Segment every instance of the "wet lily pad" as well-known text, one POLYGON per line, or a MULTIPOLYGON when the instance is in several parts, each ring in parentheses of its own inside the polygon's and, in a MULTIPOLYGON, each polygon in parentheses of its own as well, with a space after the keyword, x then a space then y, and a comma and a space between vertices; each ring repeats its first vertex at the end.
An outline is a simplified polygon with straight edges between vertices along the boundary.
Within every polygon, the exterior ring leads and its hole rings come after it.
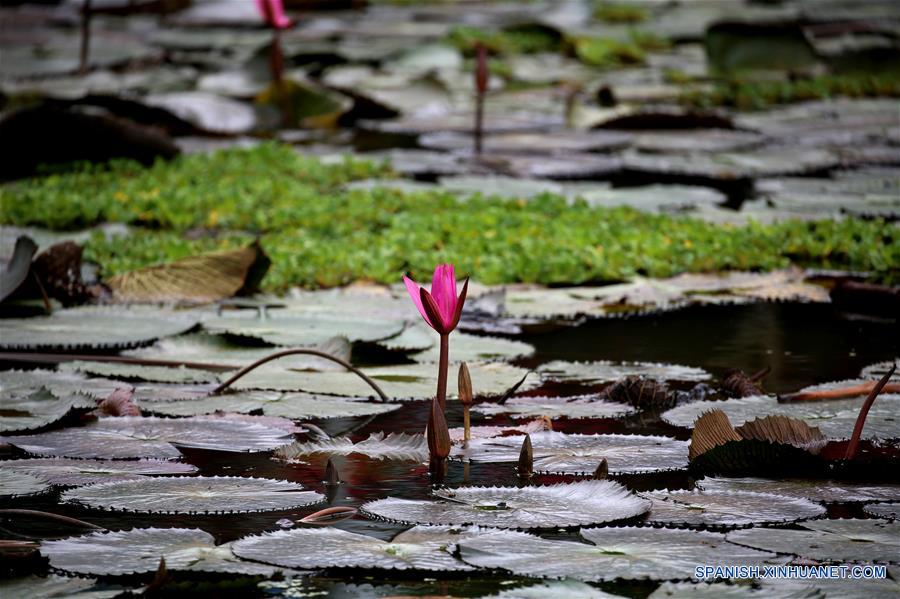
POLYGON ((96 509, 142 513, 203 514, 246 513, 286 510, 313 504, 323 500, 324 496, 293 482, 260 478, 195 476, 191 477, 177 477, 145 478, 140 480, 109 482, 81 487, 64 492, 61 498, 64 502, 77 504, 96 509))
MULTIPOLYGON (((317 394, 332 394, 347 397, 374 397, 374 391, 355 374, 347 372, 302 372, 286 371, 276 376, 271 376, 264 370, 258 374, 254 371, 236 382, 234 387, 242 389, 262 388, 266 389, 299 390, 317 394)), ((388 396, 397 399, 425 399, 433 396, 436 388, 436 364, 419 364, 365 368, 364 372, 376 382, 388 396)), ((536 387, 540 382, 540 377, 521 368, 499 362, 486 363, 472 363, 468 365, 472 380, 476 382, 479 396, 499 396, 528 374, 520 390, 524 391, 536 387)), ((448 398, 456 396, 456 379, 451 377, 447 388, 448 398)), ((450 364, 450 372, 456 372, 459 364, 450 364)))
POLYGON ((194 368, 181 367, 172 367, 93 361, 84 361, 76 360, 59 365, 60 371, 68 373, 79 373, 125 381, 139 381, 186 384, 215 382, 219 380, 219 373, 213 371, 194 368))
MULTIPOLYGON (((900 359, 896 359, 894 360, 875 363, 868 366, 863 369, 860 374, 860 377, 867 380, 878 380, 884 376, 896 362, 900 361, 900 359)), ((890 378, 893 380, 900 380, 900 374, 896 373, 890 378)))
POLYGON ((563 183, 540 179, 533 179, 496 175, 479 176, 475 175, 462 175, 458 176, 441 177, 439 181, 441 189, 446 189, 465 197, 479 194, 484 197, 494 196, 516 198, 531 198, 546 193, 562 195, 566 193, 566 188, 563 183))
POLYGON ((216 545, 214 537, 207 532, 197 529, 173 528, 138 528, 127 530, 95 533, 53 541, 44 541, 41 545, 41 553, 49 559, 52 567, 69 573, 80 574, 117 576, 153 572, 158 569, 161 558, 165 560, 166 569, 178 571, 214 572, 248 575, 271 576, 277 570, 271 567, 241 560, 232 553, 230 544, 216 545))
POLYGON ((586 581, 681 579, 690 576, 697 564, 716 565, 751 565, 764 563, 775 557, 772 553, 742 547, 728 543, 722 534, 689 530, 624 527, 581 529, 580 534, 588 543, 544 539, 525 533, 505 531, 482 535, 459 543, 459 553, 462 560, 482 568, 500 568, 522 576, 565 577, 586 581))
POLYGON ((276 345, 289 346, 310 346, 322 343, 334 337, 342 336, 352 341, 375 342, 398 335, 404 327, 403 321, 388 321, 380 319, 318 314, 312 315, 274 312, 265 318, 260 318, 255 310, 241 310, 234 313, 225 313, 221 316, 205 320, 203 325, 206 330, 215 333, 236 335, 257 338, 276 345))
POLYGON ((634 140, 634 147, 644 152, 659 153, 720 152, 731 152, 754 148, 763 144, 766 138, 761 134, 745 131, 722 129, 699 129, 684 131, 641 131, 634 140))
POLYGON ((96 580, 78 577, 69 577, 57 575, 51 575, 43 577, 33 575, 19 578, 3 579, 0 583, 0 595, 8 597, 28 597, 32 599, 52 599, 63 598, 86 599, 110 599, 122 594, 123 589, 104 587, 100 589, 96 588, 96 580))
POLYGON ((40 389, 32 392, 14 393, 7 393, 4 388, 2 409, 0 409, 0 432, 15 432, 31 430, 53 423, 65 416, 74 407, 85 405, 88 399, 83 396, 70 395, 63 397, 58 397, 46 389, 40 389))
POLYGON ((891 502, 889 503, 877 503, 864 506, 863 511, 868 514, 876 517, 894 520, 900 518, 900 502, 891 502))
POLYGON ((867 563, 900 562, 900 523, 874 519, 842 519, 838 520, 821 520, 801 523, 802 530, 793 530, 769 528, 754 528, 732 532, 727 535, 728 541, 740 545, 795 555, 805 558, 833 562, 849 562, 854 561, 867 563))
MULTIPOLYGON (((505 426, 488 426, 486 425, 470 427, 470 439, 482 439, 511 436, 518 436, 521 440, 525 434, 531 434, 547 430, 551 430, 552 424, 549 418, 538 418, 524 424, 515 426, 511 425, 505 426)), ((450 438, 453 443, 461 443, 464 439, 464 427, 454 427, 449 429, 450 438)))
POLYGON ((0 497, 9 498, 39 494, 45 491, 50 487, 50 483, 42 478, 32 474, 7 468, 5 466, 0 469, 0 497))
POLYGON ((531 529, 570 527, 628 519, 644 513, 650 508, 649 502, 639 498, 617 483, 611 481, 589 480, 575 483, 525 487, 470 487, 435 491, 436 500, 413 500, 389 498, 368 502, 361 507, 362 512, 372 517, 389 521, 412 524, 460 525, 473 524, 502 528, 531 529))
POLYGON ((576 362, 554 361, 541 365, 538 370, 546 380, 568 383, 595 384, 615 381, 628 376, 640 376, 659 381, 673 380, 686 381, 702 381, 711 379, 711 375, 703 369, 693 367, 655 363, 598 361, 594 362, 576 362))
MULTIPOLYGON (((533 354, 535 350, 532 345, 519 341, 497 337, 471 335, 463 333, 456 333, 450 344, 450 361, 455 362, 472 362, 503 359, 510 361, 533 354)), ((418 362, 427 362, 436 363, 439 359, 439 348, 436 344, 428 350, 411 354, 410 358, 418 362)))
POLYGON ((813 501, 829 503, 837 502, 841 503, 875 501, 900 500, 900 484, 882 483, 859 483, 855 482, 813 479, 792 479, 734 478, 707 477, 697 483, 705 491, 752 491, 769 493, 796 498, 804 498, 813 501))
POLYGON ((608 593, 597 588, 576 580, 563 579, 565 580, 544 582, 505 590, 488 597, 500 599, 614 599, 622 596, 608 593))
POLYGON ((244 538, 234 543, 233 549, 236 555, 244 558, 285 567, 306 569, 325 568, 372 568, 398 570, 463 571, 474 569, 453 557, 447 549, 458 541, 479 534, 480 530, 432 526, 418 526, 399 534, 390 541, 383 540, 334 528, 305 528, 278 531, 244 538))
POLYGON ((486 416, 507 415, 514 419, 529 418, 545 416, 551 419, 564 418, 570 419, 587 418, 614 418, 633 413, 636 409, 629 405, 593 399, 589 396, 578 396, 577 398, 565 397, 513 397, 502 404, 483 402, 474 405, 471 410, 486 416))
POLYGON ((368 416, 390 412, 399 408, 399 404, 378 403, 334 396, 324 396, 305 393, 289 393, 274 391, 244 391, 215 396, 200 395, 194 399, 157 400, 151 398, 140 402, 142 410, 152 413, 171 416, 194 416, 219 412, 249 413, 261 410, 264 415, 299 420, 314 418, 342 418, 362 416, 368 416))
POLYGON ((256 127, 257 121, 256 114, 252 106, 238 101, 202 91, 182 91, 148 95, 142 99, 148 106, 164 109, 202 132, 224 134, 235 134, 248 133, 256 127))
POLYGON ((360 454, 374 459, 389 460, 401 460, 421 462, 428 460, 428 448, 423 434, 391 433, 387 435, 380 432, 371 434, 367 439, 354 443, 347 437, 324 439, 302 443, 296 442, 288 446, 280 448, 275 452, 275 457, 285 460, 296 460, 306 456, 319 454, 336 455, 345 455, 360 454))
POLYGON ((579 316, 600 317, 619 316, 624 314, 677 307, 684 304, 683 292, 661 281, 646 279, 637 279, 633 282, 596 287, 508 290, 506 296, 506 315, 516 317, 559 318, 575 318, 579 316))
POLYGON ((627 206, 640 211, 670 213, 683 213, 693 211, 703 207, 715 207, 726 202, 725 195, 710 188, 682 185, 650 185, 630 188, 596 189, 583 192, 578 196, 591 205, 608 207, 627 206))
MULTIPOLYGON (((604 434, 594 435, 572 434, 553 431, 542 431, 531 434, 535 472, 575 474, 593 474, 602 459, 607 459, 610 473, 644 473, 686 468, 688 464, 688 443, 667 437, 655 436, 604 434)), ((488 439, 472 439, 466 449, 460 448, 454 452, 453 456, 477 462, 517 462, 522 439, 514 436, 488 439)))
POLYGON ((124 480, 138 480, 150 475, 166 475, 194 473, 197 469, 195 466, 181 462, 145 459, 132 461, 116 461, 93 459, 41 458, 33 459, 8 460, 3 462, 3 469, 26 473, 38 476, 52 484, 64 486, 78 486, 104 482, 124 480))
POLYGON ((763 580, 761 585, 757 586, 740 582, 733 584, 729 582, 717 582, 713 583, 701 582, 663 582, 647 599, 683 598, 692 597, 715 599, 751 599, 755 598, 800 599, 824 599, 825 595, 817 589, 803 585, 807 581, 789 581, 783 580, 769 581, 763 580))
POLYGON ((175 419, 148 417, 118 417, 100 419, 83 427, 69 428, 33 435, 9 437, 6 441, 27 452, 37 455, 80 458, 123 459, 148 457, 164 459, 177 458, 181 455, 176 446, 234 452, 267 451, 288 443, 291 437, 284 431, 254 423, 240 422, 210 417, 175 419))
MULTIPOLYGON (((483 151, 489 154, 497 153, 508 154, 541 154, 567 152, 610 151, 624 148, 630 143, 632 136, 626 133, 610 131, 561 131, 538 133, 499 133, 486 136, 483 140, 483 151)), ((472 134, 444 132, 420 136, 419 144, 427 148, 448 151, 469 151, 472 147, 472 134)))
MULTIPOLYGON (((818 427, 825 436, 837 439, 849 438, 854 427, 862 400, 858 398, 854 399, 816 402, 801 402, 779 403, 775 397, 765 396, 752 396, 721 401, 701 401, 683 405, 664 412, 661 417, 666 423, 691 428, 697 417, 709 410, 720 409, 726 414, 733 426, 737 427, 750 420, 770 415, 780 415, 801 419, 811 426, 818 427)), ((862 434, 863 438, 879 437, 884 438, 898 437, 897 423, 900 418, 900 394, 882 394, 870 409, 862 434)))
POLYGON ((97 307, 86 307, 57 310, 52 315, 27 318, 10 318, 0 320, 0 349, 30 351, 125 349, 148 344, 162 337, 181 334, 194 327, 197 321, 193 316, 183 313, 132 306, 127 308, 97 307))
POLYGON ((662 156, 648 153, 628 152, 623 157, 625 168, 634 172, 654 176, 671 175, 721 180, 787 175, 802 175, 835 168, 841 164, 838 155, 826 150, 812 148, 782 147, 778 146, 740 152, 724 152, 705 154, 676 154, 662 156))
POLYGON ((821 506, 801 498, 791 498, 773 494, 744 491, 659 491, 642 494, 653 502, 653 507, 646 521, 657 524, 714 527, 741 527, 764 524, 782 523, 819 517, 827 511, 821 506))

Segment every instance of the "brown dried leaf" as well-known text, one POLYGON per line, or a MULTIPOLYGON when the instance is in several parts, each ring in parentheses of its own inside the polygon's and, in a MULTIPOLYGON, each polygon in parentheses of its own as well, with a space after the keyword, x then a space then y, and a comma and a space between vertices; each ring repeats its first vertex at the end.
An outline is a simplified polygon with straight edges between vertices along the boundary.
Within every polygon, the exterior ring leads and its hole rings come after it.
POLYGON ((825 437, 817 427, 811 427, 801 420, 780 415, 772 415, 746 422, 734 430, 744 439, 752 439, 781 444, 787 444, 804 449, 825 442, 825 437))
POLYGON ((603 396, 613 401, 627 403, 640 409, 674 408, 676 397, 664 384, 654 380, 636 376, 629 376, 616 382, 604 389, 603 396))
POLYGON ((243 248, 213 252, 188 257, 169 263, 145 268, 115 276, 108 280, 107 285, 112 289, 116 302, 174 302, 207 303, 231 297, 259 280, 259 271, 268 268, 269 260, 256 242, 243 248))
POLYGON ((141 416, 141 412, 137 405, 132 402, 133 388, 127 387, 115 389, 109 396, 102 400, 98 406, 98 412, 102 415, 118 417, 121 416, 141 416))
POLYGON ((738 441, 742 439, 732 426, 726 414, 722 410, 716 409, 702 414, 695 422, 689 449, 689 459, 693 460, 710 450, 731 441, 738 441))
POLYGON ((83 247, 73 241, 65 241, 53 245, 36 257, 32 265, 33 271, 40 281, 47 295, 59 301, 65 306, 80 304, 93 297, 91 290, 82 282, 81 273, 83 247))
POLYGON ((722 382, 722 388, 728 393, 736 397, 747 397, 762 394, 762 390, 759 384, 754 381, 743 371, 739 369, 728 370, 722 382))

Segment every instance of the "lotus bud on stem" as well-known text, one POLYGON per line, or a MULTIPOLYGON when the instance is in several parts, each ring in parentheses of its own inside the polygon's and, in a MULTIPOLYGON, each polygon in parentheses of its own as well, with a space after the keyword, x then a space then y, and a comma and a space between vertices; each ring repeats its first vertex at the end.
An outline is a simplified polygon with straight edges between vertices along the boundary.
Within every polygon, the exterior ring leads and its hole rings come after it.
POLYGON ((526 434, 521 448, 517 468, 518 475, 523 478, 530 478, 533 474, 533 450, 530 435, 526 434))
POLYGON ((473 398, 472 385, 469 371, 465 362, 460 364, 458 375, 458 397, 463 406, 464 442, 467 443, 470 439, 470 408, 473 402, 473 398))
POLYGON ((340 483, 339 473, 331 458, 329 458, 325 469, 324 477, 324 481, 326 485, 336 485, 340 483))
POLYGON ((432 472, 438 469, 444 469, 446 460, 450 453, 451 445, 448 426, 444 417, 444 413, 439 404, 436 397, 431 402, 431 409, 426 434, 426 438, 429 451, 431 467, 432 472))
POLYGON ((608 478, 608 462, 606 458, 602 458, 600 462, 593 475, 593 479, 598 480, 603 480, 608 478))
POLYGON ((476 156, 480 156, 482 151, 483 123, 484 111, 484 100, 488 88, 489 76, 489 70, 487 56, 487 48, 481 43, 477 43, 475 49, 476 54, 475 77, 476 100, 475 113, 474 146, 474 152, 476 156))
POLYGON ((357 514, 357 509, 346 506, 337 506, 323 509, 308 515, 297 521, 301 523, 320 526, 327 526, 351 518, 357 514))

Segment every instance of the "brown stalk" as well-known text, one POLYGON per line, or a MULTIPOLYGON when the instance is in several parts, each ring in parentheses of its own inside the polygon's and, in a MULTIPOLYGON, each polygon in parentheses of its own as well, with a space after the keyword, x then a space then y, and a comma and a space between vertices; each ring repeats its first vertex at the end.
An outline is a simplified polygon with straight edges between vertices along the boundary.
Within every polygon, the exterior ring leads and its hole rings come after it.
POLYGON ((476 95, 475 118, 474 141, 474 152, 476 156, 480 156, 482 152, 483 138, 484 102, 488 86, 489 74, 487 62, 487 51, 484 45, 480 43, 476 47, 476 57, 475 80, 476 95))
POLYGON ((84 0, 82 7, 81 22, 81 39, 80 52, 79 75, 86 75, 89 69, 90 30, 90 23, 92 15, 91 0, 84 0))
POLYGON ((855 458, 857 454, 859 441, 865 422, 868 413, 876 398, 881 392, 887 384, 896 369, 896 363, 890 369, 875 386, 869 394, 861 407, 853 432, 844 457, 845 460, 851 460, 855 458))
POLYGON ((108 530, 104 528, 81 520, 57 514, 42 511, 27 509, 16 509, 10 508, 8 509, 0 509, 0 516, 21 516, 38 518, 50 520, 64 524, 95 530, 108 530))
MULTIPOLYGON (((834 389, 815 391, 800 392, 779 396, 777 401, 782 402, 820 401, 824 400, 850 398, 868 394, 872 392, 879 383, 875 381, 870 381, 863 383, 834 389)), ((900 392, 900 383, 889 383, 883 386, 882 392, 891 393, 896 393, 900 392)))

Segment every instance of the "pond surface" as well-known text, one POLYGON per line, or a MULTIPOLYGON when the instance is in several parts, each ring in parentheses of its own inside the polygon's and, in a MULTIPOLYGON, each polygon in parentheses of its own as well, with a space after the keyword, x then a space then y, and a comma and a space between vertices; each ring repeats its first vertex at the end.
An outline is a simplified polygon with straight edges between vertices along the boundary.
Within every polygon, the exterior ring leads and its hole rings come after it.
MULTIPOLYGON (((856 377, 864 365, 893 358, 898 352, 897 326, 844 319, 829 305, 763 303, 751 305, 693 308, 643 317, 589 321, 578 326, 522 337, 537 348, 536 354, 521 363, 531 367, 550 360, 626 360, 676 363, 704 368, 719 378, 729 368, 739 367, 749 372, 769 365, 773 371, 764 379, 767 391, 788 392, 813 383, 856 377)), ((184 449, 185 461, 200 467, 200 474, 263 477, 291 480, 327 494, 332 505, 358 506, 363 502, 389 496, 426 499, 431 488, 427 466, 395 461, 378 461, 356 456, 334 458, 343 482, 338 488, 329 490, 321 483, 326 457, 315 458, 301 465, 286 465, 270 459, 267 454, 238 454, 184 449)), ((398 594, 448 594, 476 596, 504 589, 515 577, 499 575, 440 575, 436 581, 413 573, 393 581, 376 572, 332 571, 308 580, 295 580, 288 593, 308 592, 316 596, 349 597, 398 594)), ((121 515, 57 504, 58 493, 10 502, 8 507, 26 507, 74 516, 111 529, 138 527, 198 527, 213 534, 219 543, 278 528, 277 520, 301 517, 313 511, 309 508, 279 512, 226 516, 121 515)), ((351 433, 356 440, 376 431, 417 433, 425 430, 427 402, 408 402, 400 409, 368 420, 339 419, 317 422, 332 435, 351 433)), ((658 434, 689 440, 690 432, 659 421, 658 414, 643 412, 625 419, 554 421, 554 428, 565 432, 658 434)), ((513 463, 496 464, 450 462, 445 484, 451 485, 521 485, 513 463)), ((686 473, 614 476, 632 490, 691 488, 693 482, 686 473)), ((357 517, 336 525, 343 529, 387 540, 409 527, 357 517)), ((633 596, 646 596, 658 583, 603 584, 605 590, 633 596)), ((860 506, 831 505, 830 517, 866 517, 860 506)), ((460 403, 448 402, 448 425, 462 426, 460 403)), ((533 482, 546 483, 573 480, 565 476, 536 476, 533 482)), ((543 536, 577 539, 577 533, 562 531, 543 536)), ((553 389, 567 394, 586 390, 572 385, 553 389)), ((269 591, 276 594, 287 591, 276 583, 269 591)), ((473 424, 485 424, 483 417, 473 413, 473 424)), ((502 416, 490 424, 511 423, 502 416)), ((547 386, 529 393, 539 395, 547 386)))

